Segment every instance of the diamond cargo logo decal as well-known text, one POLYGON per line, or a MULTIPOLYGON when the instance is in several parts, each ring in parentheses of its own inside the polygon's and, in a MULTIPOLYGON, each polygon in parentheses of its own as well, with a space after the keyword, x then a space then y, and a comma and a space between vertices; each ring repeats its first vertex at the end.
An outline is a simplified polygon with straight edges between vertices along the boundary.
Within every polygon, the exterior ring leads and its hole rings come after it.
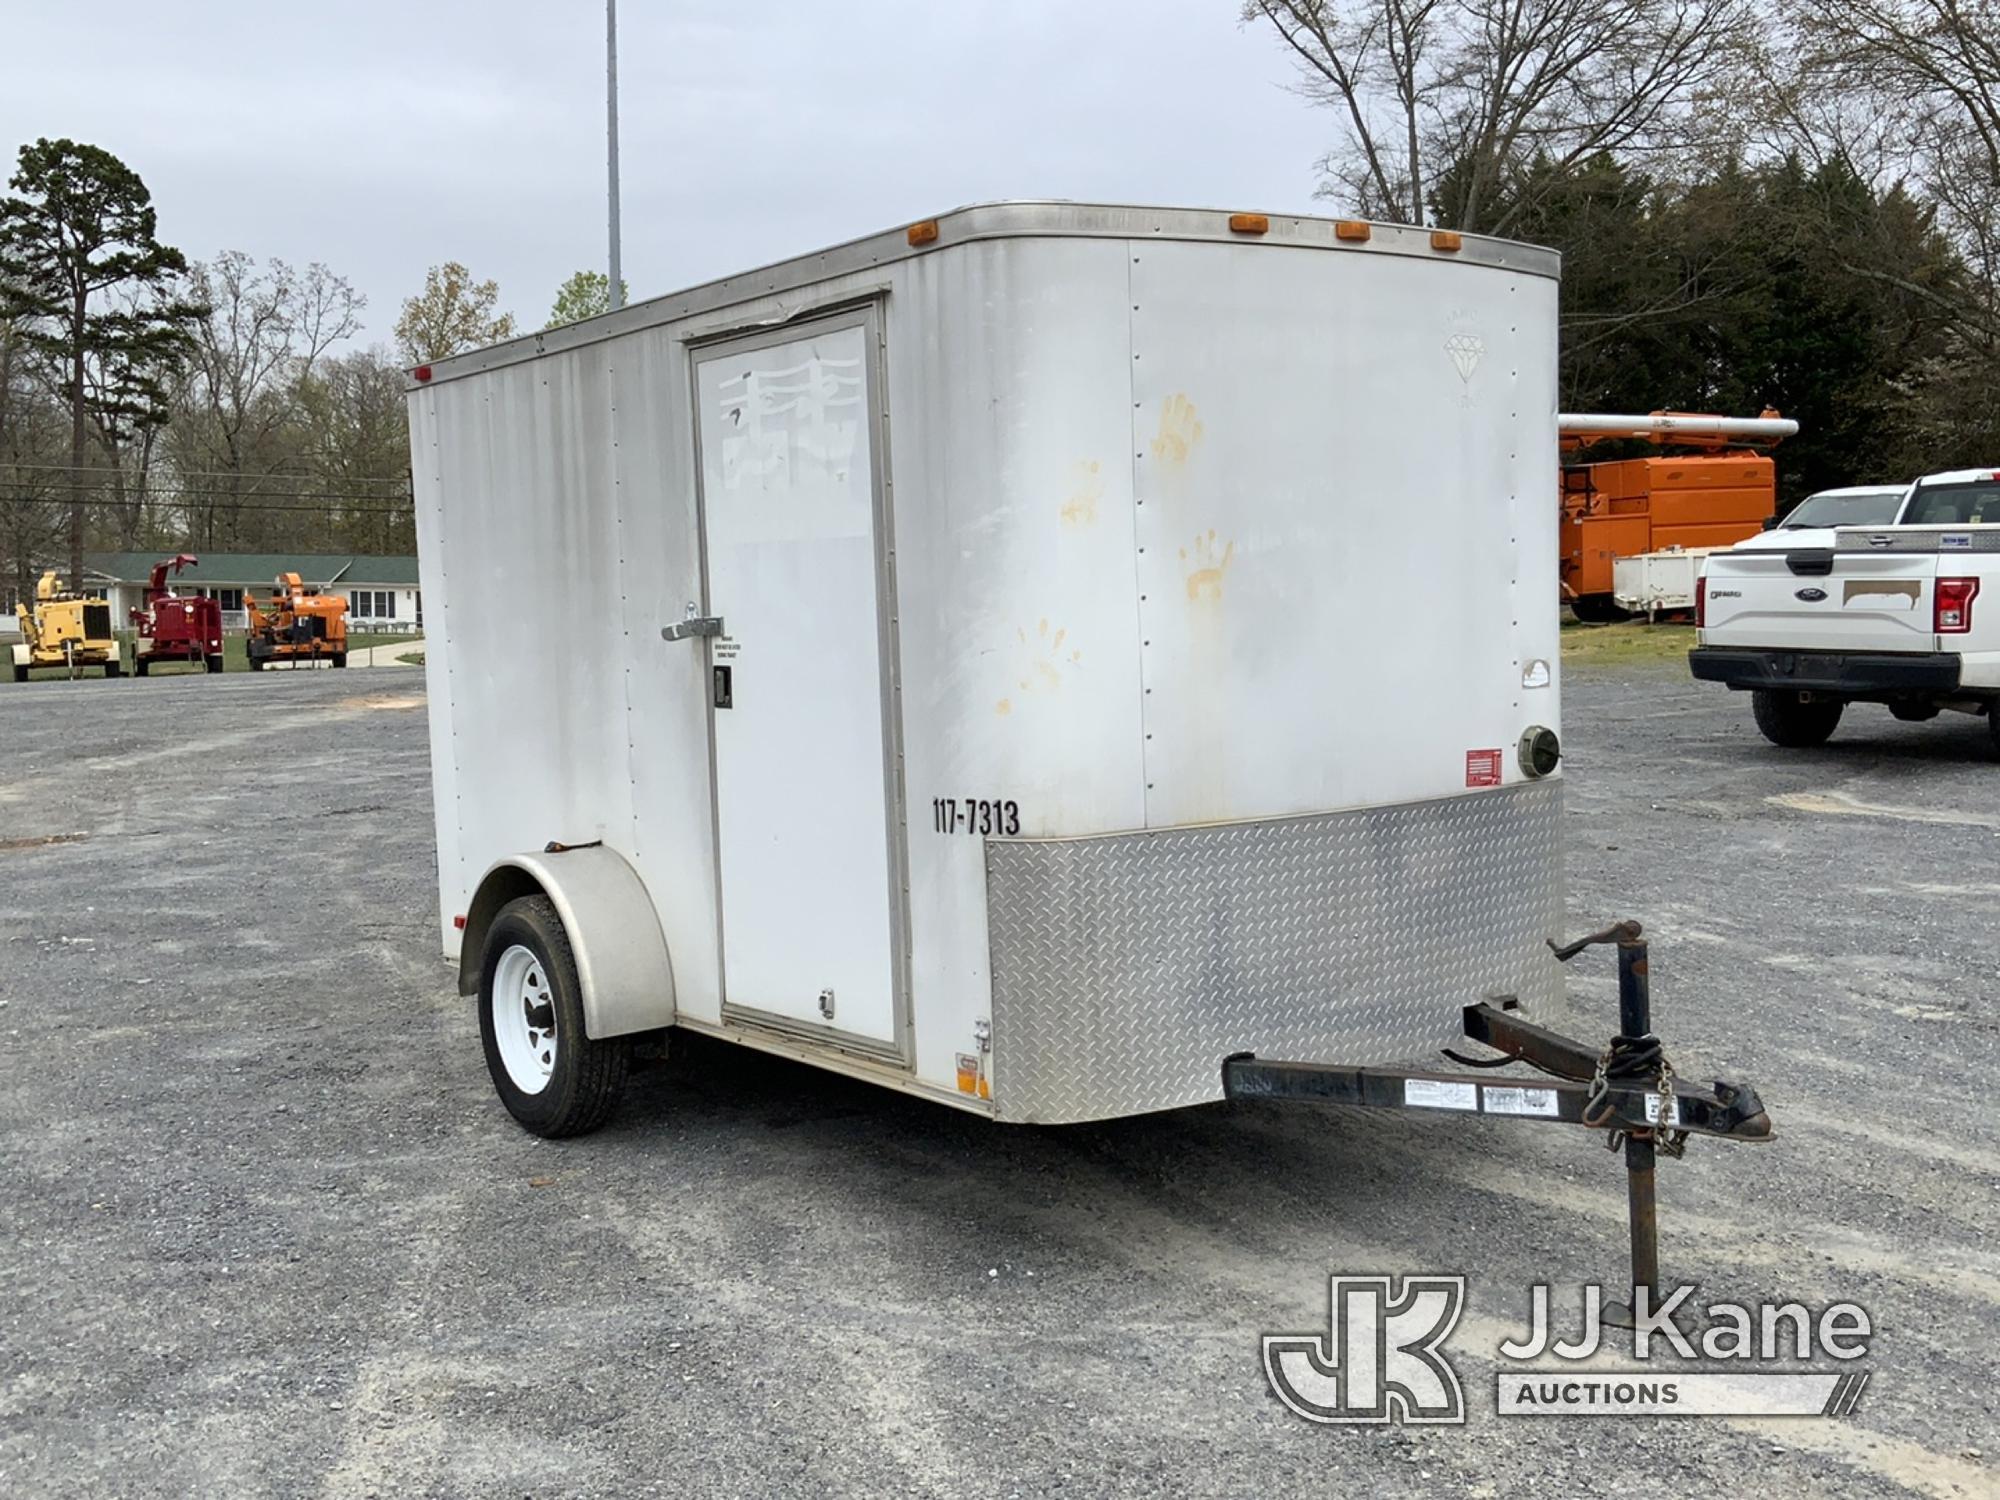
POLYGON ((1447 338, 1444 345, 1462 379, 1468 383, 1484 353, 1484 342, 1476 335, 1469 333, 1456 333, 1447 338))

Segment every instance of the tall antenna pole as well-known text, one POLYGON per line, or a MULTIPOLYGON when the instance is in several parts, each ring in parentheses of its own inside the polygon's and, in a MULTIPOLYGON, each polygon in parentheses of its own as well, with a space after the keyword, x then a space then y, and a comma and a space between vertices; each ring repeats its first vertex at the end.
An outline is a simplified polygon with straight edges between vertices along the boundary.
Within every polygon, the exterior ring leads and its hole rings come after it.
POLYGON ((609 304, 614 311, 625 305, 621 269, 619 175, 616 0, 606 0, 607 24, 607 81, 609 304))

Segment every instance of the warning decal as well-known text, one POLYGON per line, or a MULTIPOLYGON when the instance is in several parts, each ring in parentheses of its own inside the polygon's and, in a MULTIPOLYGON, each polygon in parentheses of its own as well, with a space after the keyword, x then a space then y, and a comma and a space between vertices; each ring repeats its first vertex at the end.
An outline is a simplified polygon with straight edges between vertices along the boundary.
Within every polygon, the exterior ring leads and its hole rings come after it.
POLYGON ((1477 1085, 1419 1078, 1407 1078, 1405 1082, 1405 1106, 1432 1108, 1477 1112, 1478 1108, 1477 1085))
POLYGON ((1491 1114, 1556 1117, 1559 1111, 1556 1092, 1551 1089, 1522 1086, 1500 1085, 1484 1085, 1483 1092, 1485 1112, 1491 1114))
POLYGON ((1497 786, 1501 784, 1501 750, 1497 748, 1470 750, 1466 751, 1466 764, 1465 783, 1466 787, 1480 787, 1497 786))

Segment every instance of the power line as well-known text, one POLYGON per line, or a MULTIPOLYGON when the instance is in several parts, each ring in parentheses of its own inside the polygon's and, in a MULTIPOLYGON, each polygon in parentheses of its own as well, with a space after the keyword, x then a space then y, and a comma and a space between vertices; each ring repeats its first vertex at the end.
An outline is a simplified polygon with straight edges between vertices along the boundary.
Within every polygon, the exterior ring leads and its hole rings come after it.
MULTIPOLYGON (((255 473, 238 470, 194 470, 171 467, 166 472, 171 476, 158 481, 162 483, 178 483, 194 479, 213 479, 252 482, 274 479, 323 481, 324 475, 311 472, 270 471, 255 473)), ((80 473, 131 477, 131 471, 114 465, 85 465, 77 467, 64 463, 52 463, 0 460, 0 468, 26 472, 80 473)), ((409 485, 408 477, 374 477, 362 476, 349 481, 358 484, 391 485, 409 485)))
MULTIPOLYGON (((414 501, 384 505, 379 502, 306 505, 268 503, 246 499, 230 501, 217 507, 224 510, 307 514, 324 517, 336 511, 343 517, 371 515, 413 517, 414 501)), ((0 505, 27 506, 67 506, 77 504, 84 508, 129 509, 148 500, 156 501, 160 507, 170 509, 203 508, 201 498, 164 499, 150 493, 138 500, 125 502, 99 499, 74 502, 58 498, 41 498, 32 496, 0 495, 0 505)))

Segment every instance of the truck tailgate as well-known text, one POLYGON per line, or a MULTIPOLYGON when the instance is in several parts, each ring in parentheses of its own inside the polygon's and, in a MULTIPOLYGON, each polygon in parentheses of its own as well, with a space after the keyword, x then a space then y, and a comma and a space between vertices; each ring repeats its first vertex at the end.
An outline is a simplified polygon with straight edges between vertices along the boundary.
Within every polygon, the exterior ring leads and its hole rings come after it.
POLYGON ((1939 560, 1934 542, 1922 552, 1886 541, 1870 546, 1883 532, 1806 533, 1785 548, 1731 549, 1710 554, 1704 571, 1706 598, 1702 643, 1713 646, 1762 646, 1837 651, 1930 652, 1934 647, 1932 591, 1939 560))

